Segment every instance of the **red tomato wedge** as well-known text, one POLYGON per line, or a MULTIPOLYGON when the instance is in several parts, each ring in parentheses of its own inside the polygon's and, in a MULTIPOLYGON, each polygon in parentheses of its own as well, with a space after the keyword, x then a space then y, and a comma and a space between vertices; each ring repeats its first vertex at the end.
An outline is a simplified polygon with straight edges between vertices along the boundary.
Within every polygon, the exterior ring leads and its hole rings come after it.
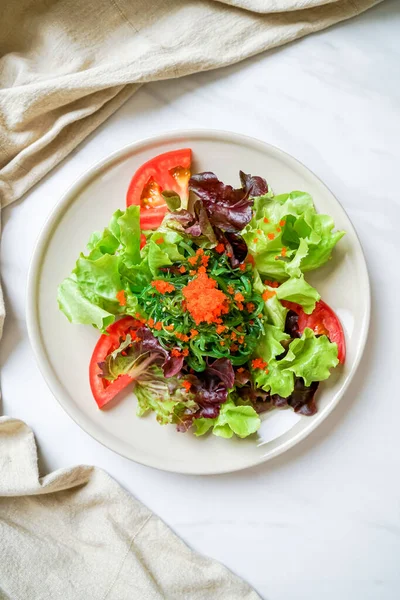
POLYGON ((309 328, 313 330, 315 334, 320 335, 326 334, 330 341, 336 343, 338 347, 338 356, 339 362, 343 364, 345 362, 346 350, 345 338, 342 326, 335 312, 324 302, 321 300, 316 303, 314 311, 310 314, 306 314, 300 305, 286 301, 281 302, 287 308, 297 313, 298 319, 299 333, 302 334, 305 328, 309 328))
POLYGON ((107 334, 103 334, 98 341, 93 352, 89 367, 89 376, 90 386, 95 400, 100 409, 102 408, 109 402, 122 390, 134 380, 128 375, 120 375, 115 381, 110 382, 101 377, 101 370, 98 364, 104 361, 108 355, 120 346, 120 338, 130 332, 136 331, 142 324, 131 316, 127 316, 115 322, 107 328, 107 334))
POLYGON ((188 186, 190 175, 192 152, 188 147, 183 149, 174 150, 157 156, 142 165, 135 173, 130 183, 127 194, 127 206, 134 205, 140 205, 140 225, 142 230, 149 230, 156 229, 161 223, 168 209, 162 192, 168 190, 175 191, 180 197, 182 202, 185 206, 188 198, 188 186))

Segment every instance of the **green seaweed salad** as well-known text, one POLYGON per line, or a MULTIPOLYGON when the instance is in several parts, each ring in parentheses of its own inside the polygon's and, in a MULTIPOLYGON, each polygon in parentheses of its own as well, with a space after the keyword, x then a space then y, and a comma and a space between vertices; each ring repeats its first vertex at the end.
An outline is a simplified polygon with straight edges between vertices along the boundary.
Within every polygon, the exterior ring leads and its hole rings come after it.
POLYGON ((58 294, 59 307, 71 322, 92 325, 102 333, 90 363, 90 382, 94 397, 100 409, 115 399, 121 390, 130 385, 138 400, 137 415, 153 411, 161 424, 174 423, 179 431, 192 430, 197 437, 209 432, 226 439, 234 435, 244 438, 256 432, 260 426, 260 414, 275 407, 288 407, 303 415, 313 415, 317 409, 315 396, 318 386, 346 356, 343 331, 337 316, 320 298, 319 292, 305 280, 304 274, 325 264, 344 232, 335 231, 333 220, 329 216, 317 213, 310 194, 298 191, 275 196, 263 178, 240 173, 241 187, 237 189, 223 183, 211 172, 188 176, 189 195, 164 190, 161 197, 165 207, 156 229, 143 230, 140 203, 114 213, 107 228, 92 235, 85 254, 81 254, 71 275, 60 284, 58 294))

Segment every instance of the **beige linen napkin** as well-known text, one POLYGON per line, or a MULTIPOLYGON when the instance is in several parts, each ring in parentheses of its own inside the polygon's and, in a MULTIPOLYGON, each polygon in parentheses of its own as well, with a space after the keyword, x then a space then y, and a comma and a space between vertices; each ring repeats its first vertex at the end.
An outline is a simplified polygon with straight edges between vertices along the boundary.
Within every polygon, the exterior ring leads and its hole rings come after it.
POLYGON ((246 584, 215 561, 202 557, 191 550, 142 504, 128 494, 101 469, 85 466, 63 469, 39 479, 35 441, 32 431, 21 421, 2 416, 0 425, 0 599, 26 600, 256 600, 260 597, 246 584))
POLYGON ((362 12, 382 0, 230 0, 226 2, 205 0, 13 0, 0 3, 0 132, 0 198, 3 206, 18 198, 57 164, 81 141, 117 109, 145 82, 177 77, 230 64, 326 27, 362 12))
MULTIPOLYGON (((59 162, 82 140, 116 110, 145 82, 176 77, 229 64, 351 17, 376 4, 381 0, 166 0, 14 0, 0 3, 0 193, 3 207, 17 199, 59 162)), ((62 469, 40 479, 38 471, 36 447, 32 431, 21 421, 3 416, 0 420, 0 599, 23 600, 155 600, 159 599, 200 600, 256 600, 257 594, 222 566, 191 551, 157 517, 123 490, 102 470, 86 466, 62 469)), ((4 306, 0 289, 0 337, 4 318, 4 306)))

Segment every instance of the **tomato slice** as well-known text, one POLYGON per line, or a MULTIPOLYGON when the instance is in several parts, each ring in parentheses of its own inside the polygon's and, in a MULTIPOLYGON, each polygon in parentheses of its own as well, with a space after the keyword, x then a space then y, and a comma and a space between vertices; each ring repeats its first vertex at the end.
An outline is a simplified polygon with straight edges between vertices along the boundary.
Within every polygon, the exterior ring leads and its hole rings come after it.
POLYGON ((140 217, 140 223, 142 230, 150 230, 158 228, 168 210, 162 191, 169 190, 176 192, 181 198, 183 207, 185 207, 188 199, 188 185, 190 177, 190 171, 192 154, 191 149, 185 148, 164 153, 155 157, 144 164, 136 171, 130 183, 127 194, 127 206, 136 205, 141 206, 140 217))
POLYGON ((313 330, 315 334, 320 335, 326 334, 330 341, 336 343, 338 347, 338 356, 339 362, 343 364, 345 362, 346 350, 345 338, 342 326, 339 319, 333 310, 324 302, 321 300, 316 303, 314 311, 310 314, 306 314, 300 305, 286 301, 281 302, 287 308, 297 313, 298 319, 299 333, 302 334, 305 328, 309 328, 313 330))
POLYGON ((115 322, 107 328, 107 334, 103 334, 98 341, 93 352, 89 367, 89 378, 91 390, 95 400, 100 409, 108 403, 121 391, 134 380, 128 375, 120 375, 115 381, 110 382, 99 376, 101 374, 101 370, 98 364, 104 361, 109 354, 119 347, 120 343, 120 338, 130 332, 138 329, 142 324, 131 316, 127 316, 115 322))

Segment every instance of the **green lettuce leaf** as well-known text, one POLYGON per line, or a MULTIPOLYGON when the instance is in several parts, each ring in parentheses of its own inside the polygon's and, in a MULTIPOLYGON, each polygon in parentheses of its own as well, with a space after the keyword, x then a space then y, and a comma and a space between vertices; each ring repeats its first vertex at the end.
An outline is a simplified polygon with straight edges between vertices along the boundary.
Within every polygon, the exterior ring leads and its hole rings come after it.
POLYGON ((203 435, 212 428, 212 433, 217 436, 225 438, 231 438, 234 434, 241 438, 245 438, 254 433, 259 429, 261 422, 259 417, 255 410, 250 406, 236 405, 233 400, 229 400, 222 405, 219 416, 215 419, 207 419, 203 418, 195 419, 193 423, 195 431, 194 432, 196 436, 203 435))
POLYGON ((59 307, 64 313, 70 322, 77 324, 84 324, 93 325, 103 332, 108 326, 114 322, 115 318, 114 314, 102 308, 100 298, 97 299, 97 302, 93 302, 84 295, 81 287, 73 277, 67 277, 58 288, 58 301, 59 307))
MULTIPOLYGON (((306 282, 303 275, 299 277, 293 277, 287 280, 275 289, 278 300, 284 300, 296 303, 302 306, 306 314, 311 314, 315 308, 315 304, 320 298, 320 296, 316 289, 314 288, 306 282)), ((272 288, 267 288, 271 290, 272 288)))
POLYGON ((269 323, 284 330, 287 310, 279 301, 284 300, 296 303, 302 306, 306 314, 311 314, 315 307, 316 302, 321 298, 316 289, 306 282, 303 275, 299 277, 292 277, 288 279, 277 288, 272 287, 262 283, 261 278, 256 268, 254 271, 254 289, 261 295, 267 290, 273 294, 269 299, 265 301, 264 313, 267 317, 269 323))
POLYGON ((78 285, 80 284, 87 297, 94 298, 99 297, 117 304, 116 294, 123 288, 119 271, 120 257, 116 255, 105 254, 96 260, 91 260, 81 255, 79 258, 73 271, 78 285))
POLYGON ((119 245, 119 241, 112 233, 107 227, 103 232, 94 232, 91 237, 87 245, 89 252, 88 258, 95 260, 99 258, 105 254, 114 254, 117 249, 119 245))
POLYGON ((329 216, 317 213, 310 195, 303 192, 293 192, 273 197, 265 196, 258 198, 255 204, 255 215, 245 230, 243 236, 248 246, 250 254, 254 257, 256 266, 260 273, 278 281, 284 281, 290 276, 298 277, 303 273, 323 265, 330 257, 334 247, 344 234, 344 232, 335 232, 333 220, 329 216))
POLYGON ((102 232, 94 232, 89 241, 87 255, 81 254, 71 275, 58 287, 58 302, 60 308, 71 322, 93 325, 102 331, 115 320, 115 316, 122 314, 135 314, 139 307, 135 292, 139 292, 152 280, 147 259, 142 260, 140 253, 140 226, 139 222, 140 208, 132 205, 124 212, 119 210, 114 213, 108 227, 102 232), (116 297, 119 291, 125 291, 126 304, 122 307, 116 297))
POLYGON ((119 239, 121 246, 121 253, 123 256, 125 264, 130 265, 137 265, 140 261, 140 236, 141 232, 140 227, 140 206, 129 206, 126 210, 118 219, 118 223, 120 230, 120 235, 119 239))
POLYGON ((292 341, 287 354, 280 362, 280 367, 291 371, 298 377, 302 377, 307 387, 314 381, 323 381, 330 377, 330 369, 337 366, 339 362, 337 357, 338 353, 337 344, 330 342, 326 335, 316 337, 312 329, 306 328, 301 337, 292 341))
POLYGON ((178 244, 184 239, 180 235, 172 231, 168 231, 162 232, 158 231, 151 236, 148 244, 146 246, 149 269, 154 276, 157 276, 159 268, 171 265, 175 262, 185 260, 184 255, 179 251, 178 244))
POLYGON ((266 326, 266 334, 260 341, 257 347, 255 355, 267 363, 265 369, 252 369, 253 380, 257 386, 273 394, 278 394, 282 397, 286 398, 292 393, 294 388, 295 377, 303 377, 306 387, 314 381, 323 381, 329 377, 331 369, 337 366, 338 362, 337 355, 337 345, 330 342, 326 336, 317 337, 311 329, 306 328, 301 337, 290 342, 285 356, 279 360, 276 359, 286 350, 282 342, 288 339, 287 335, 272 326, 266 326))

